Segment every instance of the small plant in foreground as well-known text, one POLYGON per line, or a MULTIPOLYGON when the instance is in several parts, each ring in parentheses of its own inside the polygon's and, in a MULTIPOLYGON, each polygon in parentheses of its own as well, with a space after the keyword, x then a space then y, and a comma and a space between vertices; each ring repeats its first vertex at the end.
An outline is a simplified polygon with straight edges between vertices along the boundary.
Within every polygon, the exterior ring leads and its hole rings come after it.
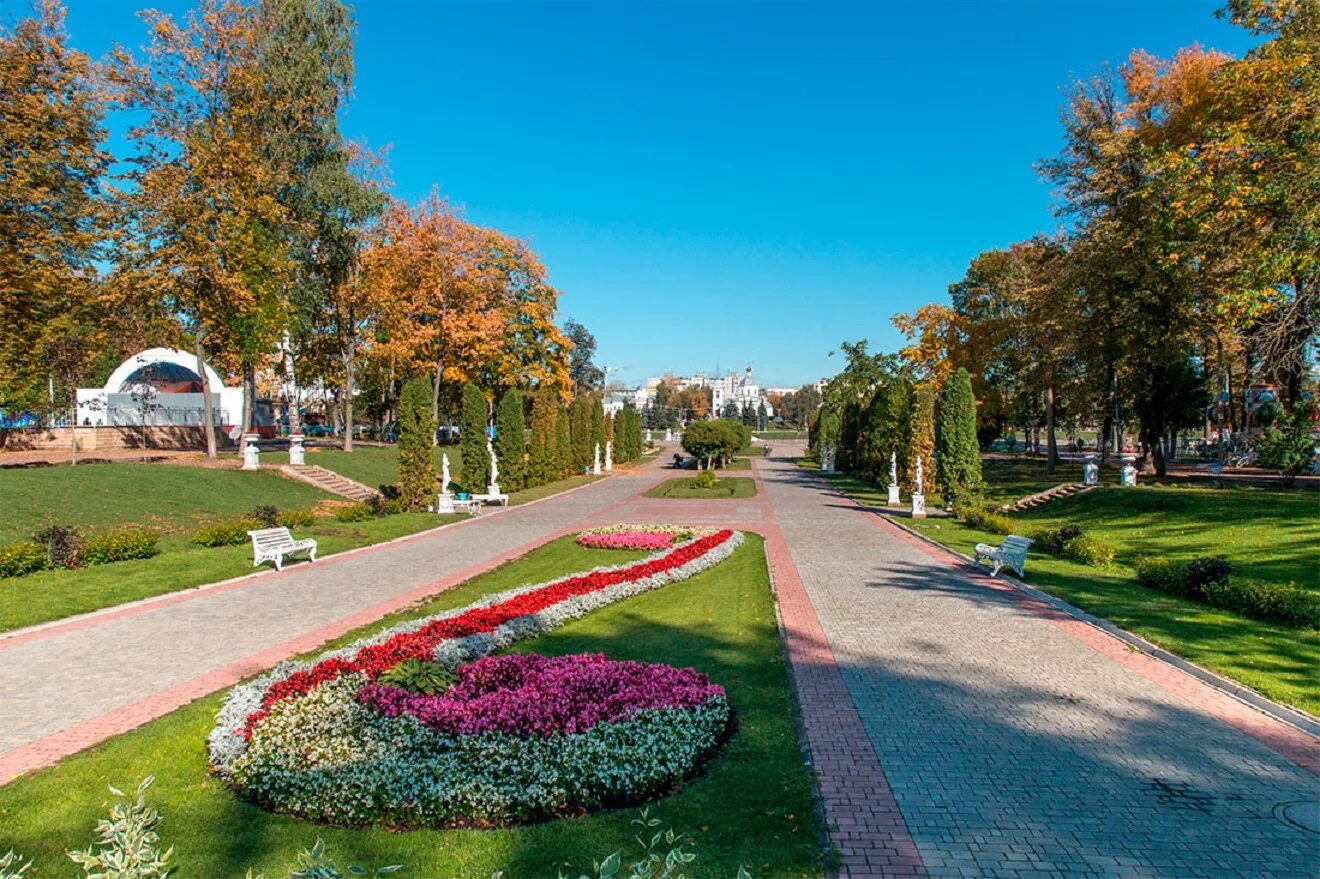
POLYGON ((111 791, 119 800, 112 808, 109 818, 98 821, 96 828, 98 842, 84 851, 70 852, 68 856, 83 869, 86 879, 162 879, 171 872, 169 861, 173 854, 172 847, 162 853, 159 849, 159 836, 155 831, 161 819, 156 809, 146 804, 145 794, 155 777, 148 775, 131 796, 111 787, 111 791))
POLYGON ((151 558, 159 553, 158 543, 160 535, 148 529, 134 527, 116 530, 87 540, 82 551, 82 562, 89 566, 129 560, 151 558))
POLYGON ((438 663, 412 658, 404 661, 382 673, 377 680, 381 684, 397 687, 424 694, 435 695, 443 692, 453 685, 456 680, 455 674, 444 666, 438 663))
POLYGON ((1227 559, 1220 557, 1198 557, 1191 560, 1184 569, 1184 585, 1188 597, 1203 598, 1209 586, 1226 582, 1233 573, 1233 566, 1227 559))
POLYGON ((692 480, 693 487, 704 489, 713 489, 717 481, 713 469, 706 469, 699 472, 696 477, 692 480))
POLYGON ((190 539, 195 544, 207 547, 216 547, 240 544, 248 540, 247 531, 262 528, 260 520, 252 518, 243 518, 207 524, 197 529, 190 539))
POLYGON ((249 517, 258 520, 261 524, 261 528, 269 528, 276 527, 278 519, 279 513, 278 509, 272 505, 263 505, 255 508, 249 513, 249 517))
POLYGON ((51 566, 45 546, 32 542, 19 542, 0 549, 0 578, 19 577, 47 569, 51 566))
POLYGON ((31 867, 31 861, 23 862, 23 858, 11 850, 4 855, 0 857, 0 879, 22 879, 27 870, 31 867))

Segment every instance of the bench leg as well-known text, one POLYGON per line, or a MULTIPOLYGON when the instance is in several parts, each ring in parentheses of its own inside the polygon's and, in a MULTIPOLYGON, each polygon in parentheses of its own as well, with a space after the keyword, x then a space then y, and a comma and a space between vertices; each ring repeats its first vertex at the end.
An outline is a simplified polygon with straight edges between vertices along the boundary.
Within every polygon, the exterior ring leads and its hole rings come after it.
POLYGON ((997 576, 1001 569, 1003 564, 1001 560, 997 559, 994 562, 992 572, 992 577, 997 577, 997 576))
POLYGON ((272 560, 274 563, 277 571, 282 571, 282 555, 277 555, 272 560))
POLYGON ((312 547, 309 552, 311 562, 316 562, 316 555, 317 549, 316 547, 312 547))

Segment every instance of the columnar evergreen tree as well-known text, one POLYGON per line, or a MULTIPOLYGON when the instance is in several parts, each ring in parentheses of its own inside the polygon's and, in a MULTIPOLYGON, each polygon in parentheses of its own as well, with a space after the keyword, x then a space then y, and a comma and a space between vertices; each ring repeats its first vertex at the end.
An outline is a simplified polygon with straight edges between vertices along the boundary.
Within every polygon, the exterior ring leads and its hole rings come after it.
POLYGON ((436 479, 432 449, 436 426, 431 411, 429 382, 422 378, 415 378, 405 384, 401 395, 398 418, 398 444, 399 494, 404 508, 411 511, 422 510, 435 501, 436 479))
POLYGON ((606 439, 605 417, 602 400, 599 396, 594 396, 591 412, 591 453, 594 461, 595 449, 599 447, 602 458, 602 467, 605 449, 606 439))
POLYGON ((496 427, 495 450, 500 469, 500 481, 504 491, 518 491, 527 484, 526 445, 522 394, 515 388, 507 391, 501 398, 496 410, 495 423, 496 427))
POLYGON ((911 409, 908 420, 907 461, 900 464, 899 479, 904 490, 910 492, 915 490, 915 472, 916 461, 919 456, 923 464, 923 478, 926 482, 926 487, 930 486, 929 476, 934 457, 935 439, 935 414, 936 392, 934 384, 930 382, 921 382, 914 387, 911 397, 911 409))
POLYGON ((579 474, 591 465, 592 453, 592 396, 580 395, 573 400, 570 411, 570 433, 572 445, 572 473, 579 474))
POLYGON ((533 396, 531 430, 527 484, 531 486, 544 484, 559 478, 560 464, 556 436, 559 408, 557 397, 552 392, 540 391, 533 396))
POLYGON ((471 492, 483 492, 490 476, 490 463, 486 448, 487 404, 485 396, 475 384, 468 382, 463 386, 460 419, 460 434, 462 457, 461 483, 464 489, 471 492))
POLYGON ((937 400, 935 441, 936 449, 936 478, 939 487, 948 498, 961 498, 978 492, 982 486, 982 476, 976 432, 976 410, 970 377, 966 369, 960 367, 949 378, 941 389, 937 400))
POLYGON ((897 459, 898 473, 905 472, 909 455, 908 444, 910 430, 909 426, 912 394, 910 381, 901 376, 895 376, 877 391, 866 414, 864 450, 861 475, 877 484, 887 484, 891 454, 897 459))
POLYGON ((571 435, 569 411, 561 407, 556 407, 555 443, 558 478, 565 478, 574 474, 573 462, 574 456, 571 435))

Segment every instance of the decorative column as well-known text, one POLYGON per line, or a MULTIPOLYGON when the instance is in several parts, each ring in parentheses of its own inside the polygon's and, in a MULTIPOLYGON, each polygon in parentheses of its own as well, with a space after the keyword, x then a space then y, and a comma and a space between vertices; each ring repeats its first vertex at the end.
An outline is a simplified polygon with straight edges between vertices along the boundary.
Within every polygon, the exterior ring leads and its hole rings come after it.
POLYGON ((290 445, 289 450, 289 460, 291 465, 298 466, 305 466, 305 458, 304 435, 300 433, 294 433, 289 436, 290 445))
POLYGON ((258 470, 260 466, 259 461, 259 448, 257 444, 260 438, 258 434, 252 433, 243 435, 243 470, 258 470))

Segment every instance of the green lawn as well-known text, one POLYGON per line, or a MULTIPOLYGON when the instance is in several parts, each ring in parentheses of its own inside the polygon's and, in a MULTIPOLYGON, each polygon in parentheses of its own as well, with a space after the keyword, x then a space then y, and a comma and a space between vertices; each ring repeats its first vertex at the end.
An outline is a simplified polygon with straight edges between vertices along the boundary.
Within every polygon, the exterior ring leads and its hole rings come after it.
POLYGON ((756 493, 755 481, 748 477, 724 477, 718 478, 713 488, 705 488, 697 486, 692 477, 680 477, 663 481, 644 492, 645 497, 676 499, 742 499, 754 497, 756 493))
MULTIPOLYGON (((1139 586, 1130 565, 1139 554, 1161 554, 1184 560, 1197 555, 1223 555, 1248 576, 1320 590, 1320 567, 1316 563, 1316 547, 1320 545, 1320 500, 1315 493, 1242 487, 1216 488, 1149 486, 1126 488, 1107 486, 1093 492, 1055 501, 1013 516, 1025 531, 1074 521, 1116 549, 1116 565, 1100 570, 1032 551, 1027 564, 1027 582, 1116 624, 1190 660, 1250 686, 1274 700, 1320 715, 1320 632, 1272 625, 1139 586)), ((902 520, 904 524, 968 556, 977 542, 1000 543, 1003 537, 971 529, 951 519, 902 520)), ((884 492, 842 475, 830 478, 835 486, 864 504, 884 505, 884 492)))
POLYGON ((755 436, 762 439, 771 440, 804 440, 808 438, 808 431, 780 429, 770 429, 762 431, 753 431, 755 436))
MULTIPOLYGON (((341 448, 321 447, 311 447, 306 450, 306 464, 319 466, 377 489, 393 485, 398 482, 397 445, 355 445, 353 452, 344 452, 341 448)), ((442 454, 447 455, 450 461, 451 477, 456 482, 462 469, 462 453, 459 445, 445 445, 433 449, 433 457, 439 474, 442 454)), ((282 451, 262 452, 261 459, 263 464, 288 464, 288 453, 282 451)))
POLYGON ((334 497, 310 485, 292 481, 272 472, 253 472, 156 463, 105 463, 87 465, 0 469, 0 544, 25 540, 47 523, 72 524, 90 534, 129 524, 145 525, 168 535, 188 534, 203 522, 243 515, 255 507, 268 504, 287 509, 305 509, 334 497))
MULTIPOLYGON (((185 537, 177 536, 162 542, 162 554, 150 559, 121 562, 73 570, 52 570, 17 578, 0 579, 0 631, 6 631, 210 583, 253 572, 251 546, 247 544, 209 549, 190 544, 185 537)), ((439 516, 429 513, 407 513, 345 524, 321 518, 310 529, 294 529, 297 537, 311 536, 318 540, 318 558, 360 546, 373 544, 461 519, 461 515, 439 516)), ((291 564, 303 564, 300 557, 291 564)))
MULTIPOLYGON (((62 852, 88 843, 92 826, 107 804, 106 784, 131 785, 148 771, 157 775, 150 799, 161 808, 163 841, 176 847, 179 879, 241 877, 249 865, 282 877, 296 850, 322 836, 339 863, 403 863, 402 877, 486 877, 501 869, 509 878, 553 876, 566 861, 581 871, 629 841, 636 810, 623 810, 505 830, 389 831, 327 828, 272 815, 238 800, 207 774, 204 740, 223 695, 212 695, 39 773, 0 787, 0 818, 4 842, 36 860, 33 879, 70 875, 72 866, 62 852)), ((737 732, 704 774, 651 806, 651 813, 667 825, 692 834, 698 858, 687 875, 731 878, 741 863, 757 877, 819 876, 822 872, 808 775, 800 754, 761 540, 749 534, 747 544, 719 567, 684 582, 600 610, 520 648, 550 654, 600 650, 615 658, 657 661, 699 668, 725 687, 738 716, 737 732)), ((566 537, 419 606, 414 613, 429 613, 470 602, 482 594, 638 555, 580 548, 566 537)))

